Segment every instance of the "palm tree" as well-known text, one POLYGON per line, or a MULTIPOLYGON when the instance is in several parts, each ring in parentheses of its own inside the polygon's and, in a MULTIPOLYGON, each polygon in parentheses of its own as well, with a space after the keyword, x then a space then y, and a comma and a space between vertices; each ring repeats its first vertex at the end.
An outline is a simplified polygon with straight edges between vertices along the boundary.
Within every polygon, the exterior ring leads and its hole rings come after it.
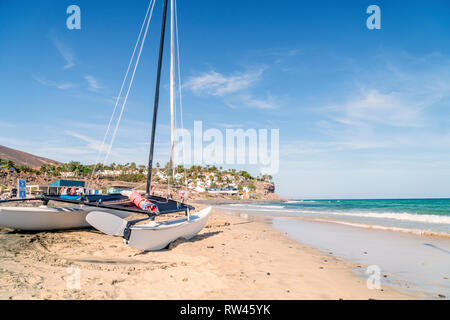
POLYGON ((9 160, 7 160, 4 165, 6 169, 15 169, 15 165, 13 161, 9 160))

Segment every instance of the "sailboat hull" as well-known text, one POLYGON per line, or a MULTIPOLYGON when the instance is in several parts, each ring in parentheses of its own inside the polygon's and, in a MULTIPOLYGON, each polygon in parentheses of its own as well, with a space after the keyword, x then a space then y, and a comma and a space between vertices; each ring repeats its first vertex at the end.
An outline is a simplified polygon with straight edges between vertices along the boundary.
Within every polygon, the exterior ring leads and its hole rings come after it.
POLYGON ((208 219, 212 209, 211 206, 195 214, 191 215, 189 221, 188 221, 187 217, 182 219, 166 222, 157 223, 153 222, 148 224, 135 226, 131 228, 131 234, 130 239, 126 242, 129 246, 139 250, 150 251, 157 251, 165 248, 172 242, 180 238, 190 240, 200 232, 208 222, 208 219))
MULTIPOLYGON (((63 230, 90 227, 90 224, 86 220, 86 216, 93 211, 101 211, 101 209, 94 207, 81 206, 77 207, 50 207, 42 206, 40 207, 0 207, 0 227, 5 227, 18 230, 29 231, 44 231, 63 230)), ((109 213, 124 218, 128 217, 132 213, 116 210, 104 210, 109 213)))

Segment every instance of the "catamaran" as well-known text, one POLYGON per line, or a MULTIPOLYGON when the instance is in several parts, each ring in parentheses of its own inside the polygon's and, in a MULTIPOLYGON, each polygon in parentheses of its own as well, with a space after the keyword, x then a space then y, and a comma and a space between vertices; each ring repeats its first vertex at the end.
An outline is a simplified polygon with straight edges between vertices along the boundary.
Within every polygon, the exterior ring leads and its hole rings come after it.
MULTIPOLYGON (((0 207, 0 226, 18 230, 29 231, 43 231, 64 230, 90 227, 90 225, 86 220, 86 216, 93 211, 106 210, 110 213, 122 218, 126 218, 132 214, 126 211, 100 208, 84 205, 78 206, 66 206, 62 207, 42 205, 38 207, 0 207)), ((42 198, 23 200, 20 201, 42 201, 45 203, 51 199, 43 196, 42 198)))
MULTIPOLYGON (((206 224, 211 211, 211 206, 192 215, 195 208, 189 205, 171 198, 168 193, 166 198, 153 195, 151 191, 153 161, 160 91, 161 73, 163 57, 168 6, 168 0, 164 0, 157 72, 153 117, 145 197, 136 192, 124 191, 120 194, 110 195, 89 195, 83 196, 79 199, 64 199, 57 196, 43 195, 35 198, 0 201, 0 202, 23 201, 42 201, 45 206, 37 208, 13 207, 0 207, 0 225, 16 229, 40 231, 44 230, 67 229, 85 227, 90 225, 108 235, 122 237, 126 244, 136 249, 150 251, 163 249, 172 242, 180 238, 190 239, 200 232, 206 224), (184 213, 184 218, 162 222, 155 221, 158 216, 171 213, 184 213), (61 202, 76 205, 76 207, 46 207, 49 201, 61 202), (124 219, 135 213, 145 214, 147 218, 131 221, 124 219)), ((177 53, 180 107, 182 111, 181 83, 176 0, 170 0, 171 9, 170 96, 171 130, 171 139, 170 166, 174 174, 174 167, 175 93, 175 53, 177 53)), ((150 0, 146 15, 127 70, 103 143, 104 144, 133 61, 135 60, 134 68, 129 85, 109 148, 106 159, 111 149, 130 90, 140 58, 155 5, 156 0, 150 0), (136 60, 134 57, 140 42, 140 47, 136 60)), ((96 173, 95 168, 92 175, 96 173)))

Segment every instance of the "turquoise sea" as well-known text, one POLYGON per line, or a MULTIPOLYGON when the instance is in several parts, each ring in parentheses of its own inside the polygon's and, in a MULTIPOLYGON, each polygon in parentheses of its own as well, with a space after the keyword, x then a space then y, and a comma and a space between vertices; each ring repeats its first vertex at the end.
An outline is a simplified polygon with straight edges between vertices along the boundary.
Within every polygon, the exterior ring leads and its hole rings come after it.
MULTIPOLYGON (((375 266, 386 276, 381 278, 382 285, 393 286, 418 298, 435 299, 450 299, 450 199, 391 199, 369 200, 296 200, 275 203, 235 204, 221 205, 216 208, 237 214, 252 221, 255 216, 261 216, 275 228, 301 243, 308 244, 326 253, 332 253, 332 257, 341 257, 368 266, 375 266)), ((367 278, 367 269, 361 268, 353 271, 362 277, 367 278)))
POLYGON ((423 234, 450 236, 450 199, 381 199, 359 200, 335 200, 294 200, 286 202, 263 204, 240 204, 228 205, 228 207, 254 214, 260 214, 278 216, 292 216, 315 220, 322 220, 361 227, 366 227, 423 234))

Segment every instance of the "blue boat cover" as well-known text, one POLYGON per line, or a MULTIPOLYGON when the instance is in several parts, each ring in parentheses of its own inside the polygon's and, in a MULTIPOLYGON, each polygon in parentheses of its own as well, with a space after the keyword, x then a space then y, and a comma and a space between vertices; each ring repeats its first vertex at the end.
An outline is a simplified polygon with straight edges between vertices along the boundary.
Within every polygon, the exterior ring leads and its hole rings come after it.
POLYGON ((84 181, 66 180, 59 180, 50 184, 50 186, 55 187, 85 187, 85 183, 84 181))

